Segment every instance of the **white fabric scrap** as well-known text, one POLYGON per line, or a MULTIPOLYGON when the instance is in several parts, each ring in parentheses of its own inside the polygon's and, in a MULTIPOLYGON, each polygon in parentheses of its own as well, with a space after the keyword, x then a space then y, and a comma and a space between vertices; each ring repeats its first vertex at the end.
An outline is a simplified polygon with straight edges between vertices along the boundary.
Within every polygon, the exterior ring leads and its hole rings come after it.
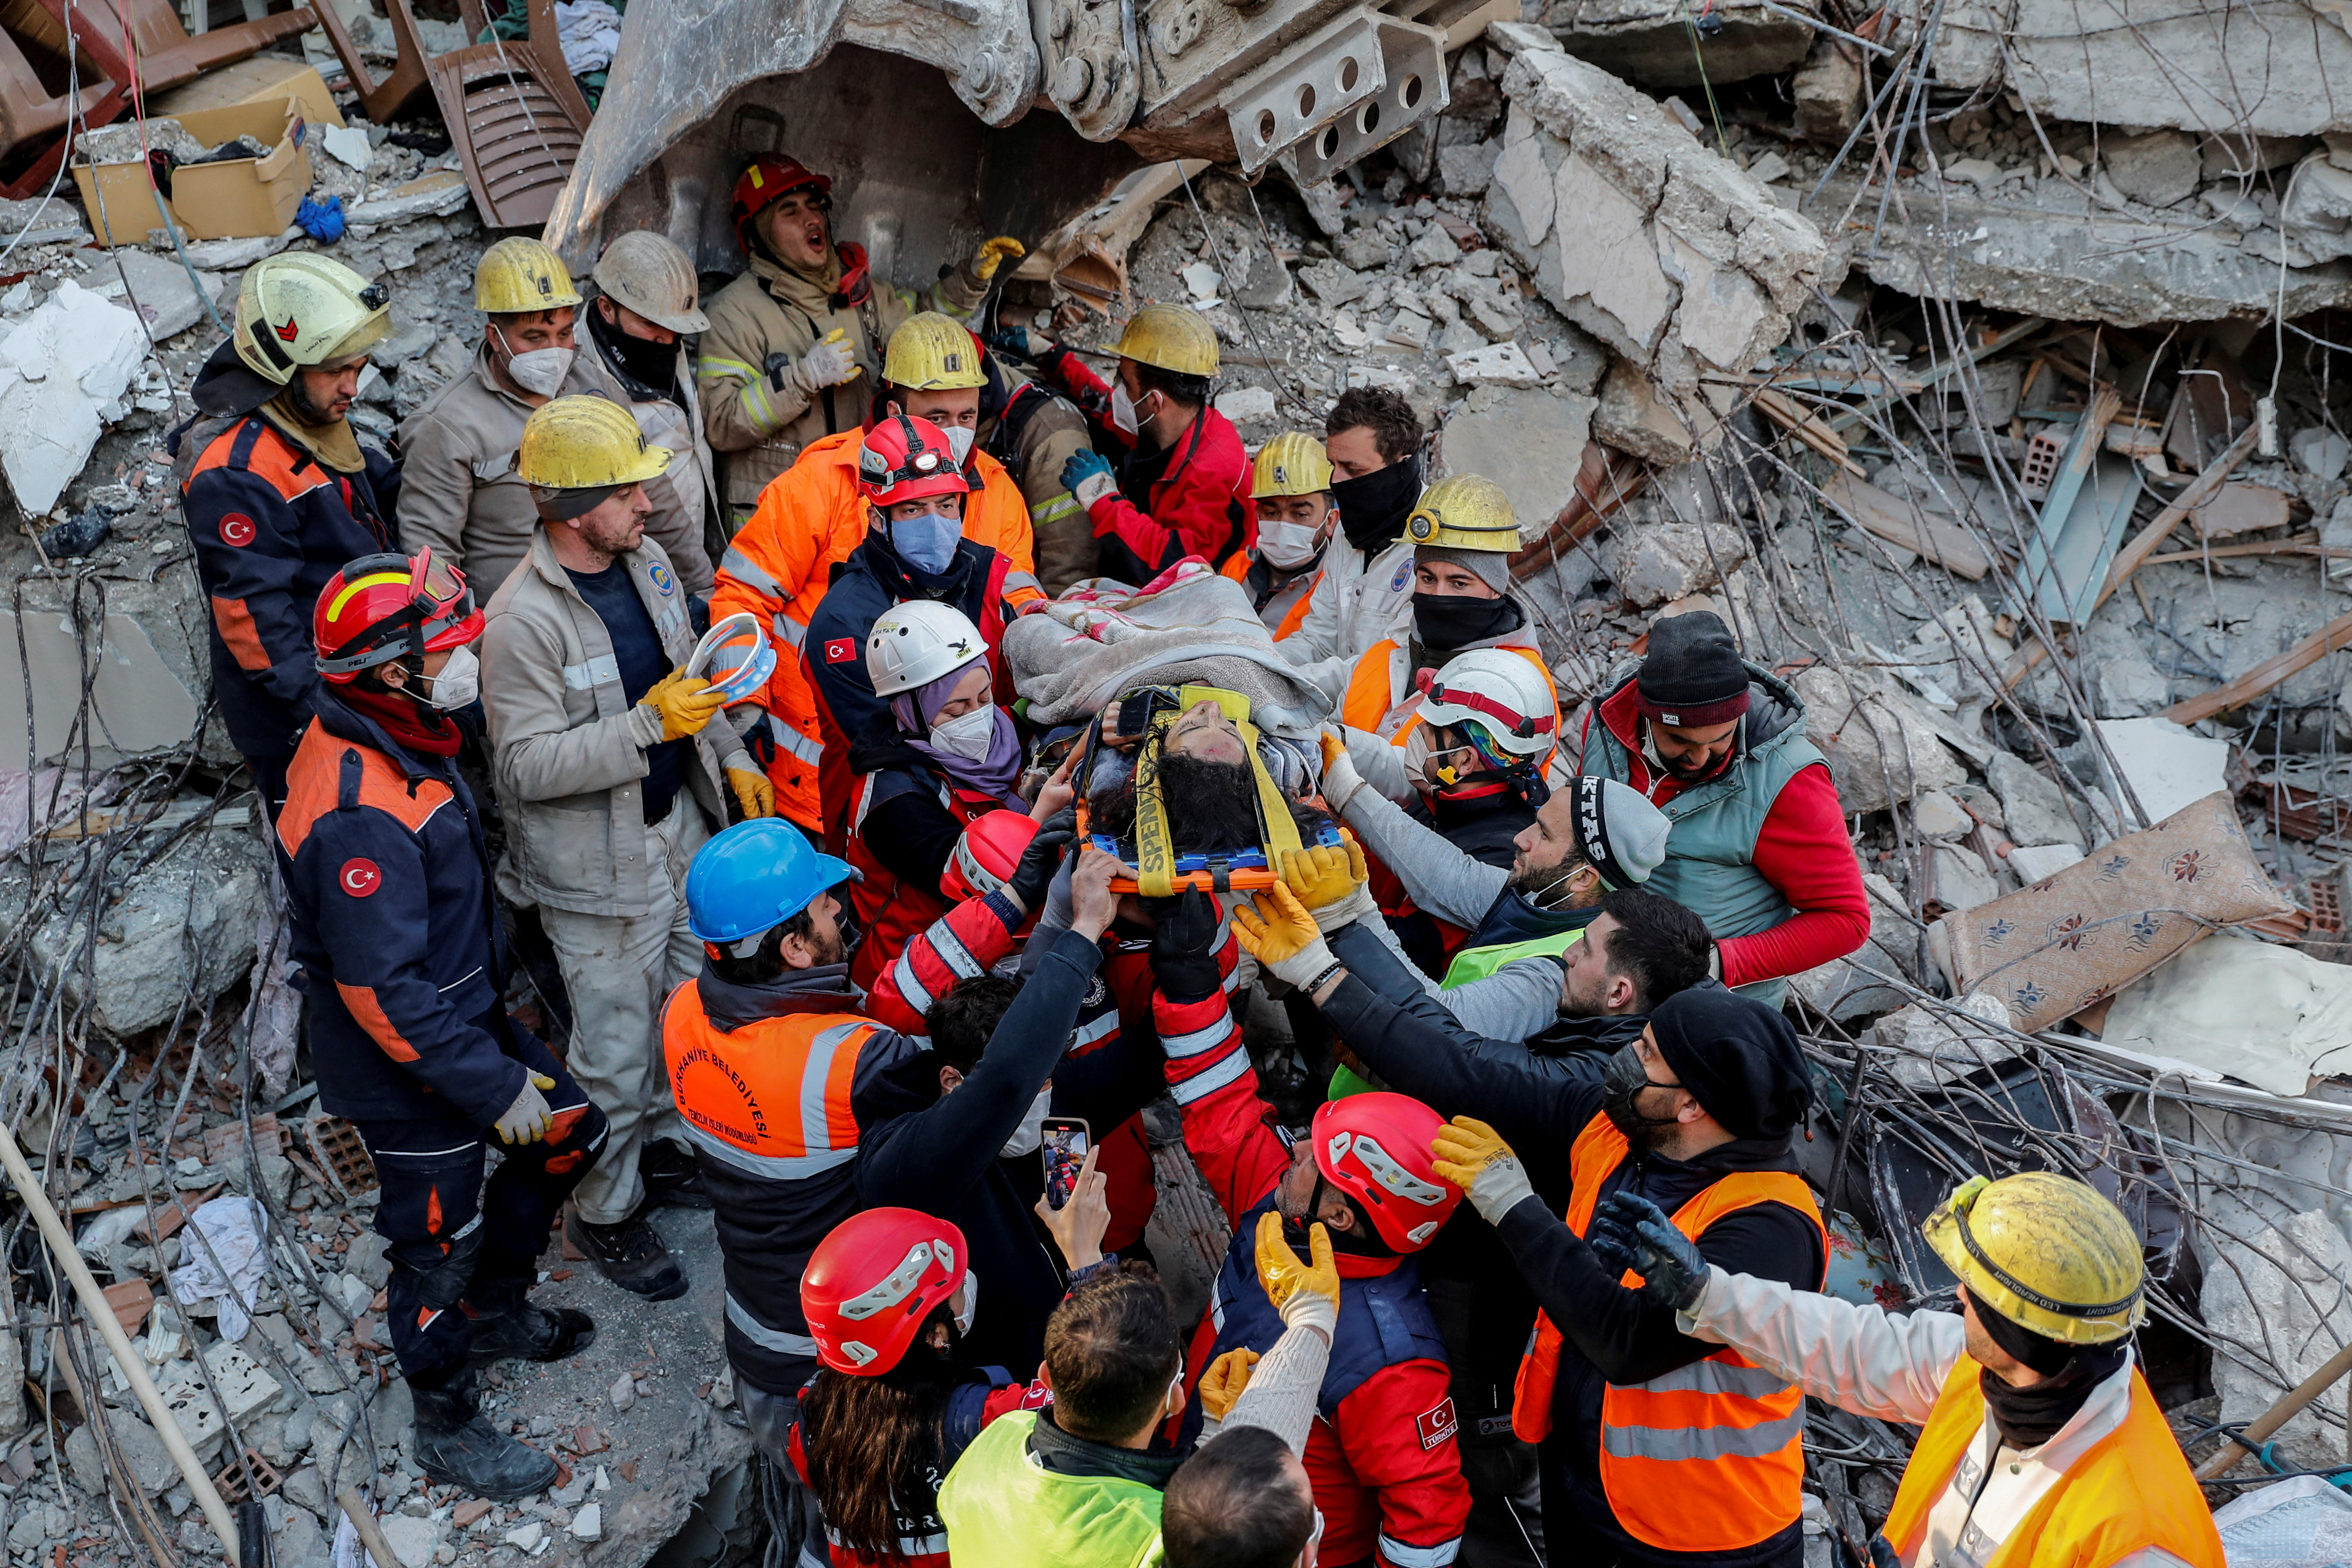
POLYGON ((182 1251, 190 1263, 172 1274, 173 1293, 182 1301, 211 1299, 217 1301, 217 1321, 223 1337, 232 1342, 241 1341, 250 1326, 250 1310, 270 1260, 267 1240, 269 1222, 267 1212, 257 1200, 244 1195, 222 1195, 200 1206, 188 1221, 188 1229, 201 1234, 187 1238, 182 1251))
POLYGON ((621 16, 606 0, 556 0, 555 12, 567 69, 575 77, 609 68, 620 44, 621 16))

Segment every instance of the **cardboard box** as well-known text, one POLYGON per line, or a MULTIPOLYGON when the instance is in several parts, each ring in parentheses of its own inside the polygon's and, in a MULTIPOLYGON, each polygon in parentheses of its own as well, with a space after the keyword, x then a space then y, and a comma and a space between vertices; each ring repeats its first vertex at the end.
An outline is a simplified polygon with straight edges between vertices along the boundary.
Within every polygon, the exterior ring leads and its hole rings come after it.
MULTIPOLYGON (((312 181, 307 123, 300 101, 289 97, 270 104, 252 104, 175 115, 186 131, 208 148, 247 134, 272 149, 265 157, 180 166, 173 173, 169 209, 186 237, 203 239, 263 237, 280 233, 290 221, 312 181)), ((149 231, 164 226, 144 163, 135 163, 93 167, 79 161, 72 167, 91 228, 100 245, 143 243, 149 231)))
POLYGON ((346 122, 320 72, 306 63, 279 57, 257 55, 214 69, 191 81, 144 100, 149 115, 182 117, 189 113, 258 103, 274 104, 289 96, 298 100, 310 123, 341 129, 346 122))

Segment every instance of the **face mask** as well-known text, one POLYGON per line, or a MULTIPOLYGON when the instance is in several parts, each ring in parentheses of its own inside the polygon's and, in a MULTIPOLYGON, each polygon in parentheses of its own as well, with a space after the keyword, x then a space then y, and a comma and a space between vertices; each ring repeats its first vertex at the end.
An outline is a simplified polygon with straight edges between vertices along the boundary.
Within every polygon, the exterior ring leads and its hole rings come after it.
POLYGON ((438 676, 427 678, 431 685, 425 700, 432 707, 445 710, 461 710, 477 700, 479 694, 479 663, 472 647, 461 647, 453 653, 438 676))
POLYGON ((500 333, 500 341, 510 355, 506 373, 517 385, 532 394, 544 396, 553 396, 562 385, 575 356, 573 349, 557 347, 514 353, 500 333))
POLYGON ((1317 528, 1287 520, 1259 522, 1258 552, 1271 566, 1283 571, 1299 571, 1313 563, 1320 550, 1317 528))
POLYGON ((1416 638, 1425 647, 1441 651, 1453 651, 1504 635, 1523 624, 1524 616, 1517 605, 1508 597, 1475 598, 1465 595, 1444 595, 1417 592, 1412 596, 1416 638))
POLYGON ((1517 889, 1527 901, 1538 908, 1563 907, 1570 895, 1570 885, 1585 865, 1581 860, 1572 860, 1565 866, 1531 873, 1529 881, 1517 886, 1517 889))
POLYGON ((1111 390, 1110 418, 1116 427, 1130 435, 1139 434, 1139 415, 1136 405, 1122 384, 1115 384, 1111 390))
POLYGON ((978 1289, 977 1272, 968 1268, 962 1289, 963 1306, 954 1315, 957 1337, 961 1339, 969 1335, 976 1317, 978 1289))
POLYGON ((1377 553, 1402 536, 1404 521, 1421 492, 1420 461, 1417 453, 1388 467, 1354 479, 1335 482, 1330 489, 1340 516, 1340 527, 1351 545, 1368 554, 1377 553))
POLYGON ((1654 1083, 1635 1045, 1629 1044, 1610 1058, 1602 1073, 1602 1112, 1637 1152, 1647 1148, 1653 1140, 1653 1130, 1675 1125, 1677 1117, 1652 1118, 1641 1115, 1635 1108, 1636 1098, 1649 1089, 1678 1087, 1654 1083))
POLYGON ((888 526, 891 543, 903 561, 918 570, 935 576, 946 572, 954 560, 958 544, 962 536, 961 521, 934 513, 927 513, 915 518, 892 521, 888 526))
POLYGON ((954 459, 960 468, 967 461, 974 443, 976 431, 972 428, 957 426, 943 426, 954 459))
POLYGON ((931 725, 929 731, 929 743, 938 750, 978 763, 987 760, 995 736, 997 710, 993 706, 982 706, 957 718, 931 725))
POLYGON ((1042 1122, 1049 1111, 1051 1090, 1050 1086, 1039 1092, 1023 1116, 1013 1134, 1000 1149, 1001 1157, 1011 1158, 1034 1153, 1042 1147, 1042 1122))

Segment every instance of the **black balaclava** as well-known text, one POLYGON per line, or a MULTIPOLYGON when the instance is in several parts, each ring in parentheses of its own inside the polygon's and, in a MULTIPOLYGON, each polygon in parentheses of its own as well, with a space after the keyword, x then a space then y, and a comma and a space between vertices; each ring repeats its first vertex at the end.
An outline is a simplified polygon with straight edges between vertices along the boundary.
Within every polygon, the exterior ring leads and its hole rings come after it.
POLYGON ((1420 456, 1415 452, 1389 466, 1357 478, 1333 482, 1330 492, 1340 515, 1340 527, 1349 544, 1370 557, 1404 538, 1404 523, 1423 488, 1420 456))
POLYGON ((2025 1389, 2011 1385, 1988 1367, 1980 1373, 1979 1386, 2004 1444, 2026 1450, 2046 1443, 2077 1414, 2095 1388, 2123 1366, 2130 1352, 2127 1339, 2097 1345, 2073 1345, 2046 1337, 2011 1321, 1971 1294, 1979 1321, 2000 1350, 2042 1375, 2043 1381, 2025 1389))

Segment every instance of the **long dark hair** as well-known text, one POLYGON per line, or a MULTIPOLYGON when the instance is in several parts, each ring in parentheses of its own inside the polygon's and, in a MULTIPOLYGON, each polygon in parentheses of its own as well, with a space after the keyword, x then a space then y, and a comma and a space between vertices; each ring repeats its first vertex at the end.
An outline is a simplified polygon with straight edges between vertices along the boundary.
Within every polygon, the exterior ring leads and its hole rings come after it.
POLYGON ((951 1383, 850 1375, 822 1367, 801 1402, 801 1422, 811 1485, 821 1503, 824 1521, 846 1549, 885 1562, 900 1556, 899 1508, 911 1515, 930 1511, 937 1478, 924 1475, 938 1465, 942 1447, 942 1420, 951 1383))

